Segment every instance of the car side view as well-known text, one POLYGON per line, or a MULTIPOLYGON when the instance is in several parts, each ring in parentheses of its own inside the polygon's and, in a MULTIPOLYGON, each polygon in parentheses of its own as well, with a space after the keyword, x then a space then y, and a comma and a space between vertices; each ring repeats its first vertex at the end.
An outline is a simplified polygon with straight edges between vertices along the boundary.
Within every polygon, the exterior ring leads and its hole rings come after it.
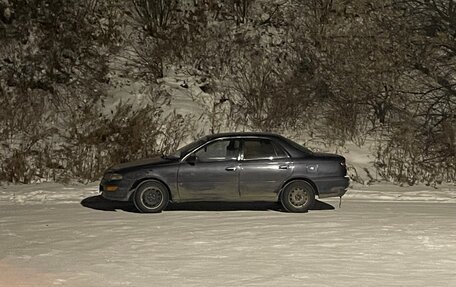
POLYGON ((345 194, 349 183, 344 157, 334 154, 312 152, 306 148, 280 135, 269 133, 225 133, 206 136, 181 148, 172 154, 164 155, 159 158, 149 159, 117 165, 107 169, 99 185, 103 198, 120 201, 132 201, 140 212, 158 213, 165 209, 169 202, 214 201, 261 201, 280 202, 288 212, 306 212, 314 205, 315 198, 340 197, 345 194))

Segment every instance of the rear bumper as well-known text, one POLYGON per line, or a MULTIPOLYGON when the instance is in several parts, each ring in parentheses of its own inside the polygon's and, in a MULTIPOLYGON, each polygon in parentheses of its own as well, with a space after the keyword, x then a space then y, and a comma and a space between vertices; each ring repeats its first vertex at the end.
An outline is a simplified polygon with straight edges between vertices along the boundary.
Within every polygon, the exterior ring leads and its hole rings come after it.
POLYGON ((338 197, 339 197, 343 196, 346 192, 349 185, 349 177, 347 176, 343 176, 345 177, 340 177, 322 178, 315 180, 314 181, 316 185, 318 190, 318 194, 319 198, 338 197))

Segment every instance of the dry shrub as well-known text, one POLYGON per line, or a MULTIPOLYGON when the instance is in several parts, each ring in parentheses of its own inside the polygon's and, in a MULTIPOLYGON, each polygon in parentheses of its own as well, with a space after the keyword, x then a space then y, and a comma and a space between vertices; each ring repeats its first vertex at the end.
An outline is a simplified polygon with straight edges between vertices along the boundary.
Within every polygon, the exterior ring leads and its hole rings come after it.
POLYGON ((422 125, 414 126, 409 123, 405 123, 394 132, 387 136, 388 140, 378 145, 376 166, 381 176, 391 181, 399 183, 405 183, 412 185, 419 183, 432 184, 440 184, 445 182, 452 183, 456 182, 456 153, 454 137, 448 129, 456 124, 453 119, 453 125, 449 126, 447 122, 444 121, 438 125, 436 129, 426 129, 422 125))
POLYGON ((62 112, 57 112, 57 107, 29 105, 20 101, 20 96, 11 94, 7 98, 4 90, 0 98, 2 118, 0 124, 1 145, 0 154, 0 180, 15 182, 27 183, 44 180, 67 181, 74 179, 89 181, 98 179, 104 170, 110 166, 123 162, 143 158, 152 157, 175 150, 193 131, 193 121, 191 117, 172 113, 165 115, 160 105, 149 104, 139 108, 134 108, 130 103, 120 103, 107 115, 102 113, 102 106, 100 101, 92 102, 85 99, 74 101, 75 97, 65 103, 69 108, 62 112))
POLYGON ((59 151, 59 155, 62 157, 61 161, 66 163, 65 173, 67 178, 77 177, 82 179, 93 180, 97 179, 106 168, 115 164, 143 158, 153 157, 176 149, 189 135, 192 131, 191 120, 178 114, 174 113, 164 116, 162 108, 152 105, 147 105, 139 109, 134 109, 132 104, 120 103, 110 116, 98 115, 96 109, 88 118, 86 114, 72 118, 68 125, 72 127, 74 132, 64 134, 65 143, 59 151))

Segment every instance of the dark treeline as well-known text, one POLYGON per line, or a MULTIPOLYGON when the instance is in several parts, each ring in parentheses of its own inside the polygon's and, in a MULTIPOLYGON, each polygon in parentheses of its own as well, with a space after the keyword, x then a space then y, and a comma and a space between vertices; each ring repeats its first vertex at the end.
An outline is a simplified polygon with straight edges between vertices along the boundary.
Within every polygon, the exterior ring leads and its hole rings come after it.
POLYGON ((286 132, 343 145, 347 140, 362 144, 367 139, 376 141, 376 168, 385 179, 412 184, 452 182, 456 179, 456 0, 279 0, 232 0, 222 1, 200 0, 134 0, 130 1, 100 0, 0 0, 0 181, 27 182, 39 179, 67 180, 74 178, 86 180, 96 179, 105 167, 114 163, 169 152, 195 133, 197 118, 166 112, 167 94, 159 83, 171 67, 198 81, 199 87, 213 99, 206 114, 211 131, 242 129, 286 132), (108 90, 130 81, 142 82, 150 95, 149 105, 138 108, 126 103, 120 104, 110 113, 105 113, 104 103, 109 101, 108 90))

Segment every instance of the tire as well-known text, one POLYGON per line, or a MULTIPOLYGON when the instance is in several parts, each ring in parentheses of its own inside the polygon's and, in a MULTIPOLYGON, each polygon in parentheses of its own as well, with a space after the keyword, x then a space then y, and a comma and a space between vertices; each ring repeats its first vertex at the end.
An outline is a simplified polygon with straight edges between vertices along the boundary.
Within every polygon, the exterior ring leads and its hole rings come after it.
POLYGON ((166 208, 169 202, 169 193, 167 187, 163 184, 157 181, 147 181, 139 185, 137 189, 134 194, 133 201, 135 206, 140 212, 147 213, 159 213, 166 208))
POLYGON ((283 206, 287 211, 300 213, 301 212, 307 212, 311 208, 312 208, 315 202, 315 191, 311 184, 305 181, 300 180, 296 180, 289 183, 284 187, 280 200, 283 206))

